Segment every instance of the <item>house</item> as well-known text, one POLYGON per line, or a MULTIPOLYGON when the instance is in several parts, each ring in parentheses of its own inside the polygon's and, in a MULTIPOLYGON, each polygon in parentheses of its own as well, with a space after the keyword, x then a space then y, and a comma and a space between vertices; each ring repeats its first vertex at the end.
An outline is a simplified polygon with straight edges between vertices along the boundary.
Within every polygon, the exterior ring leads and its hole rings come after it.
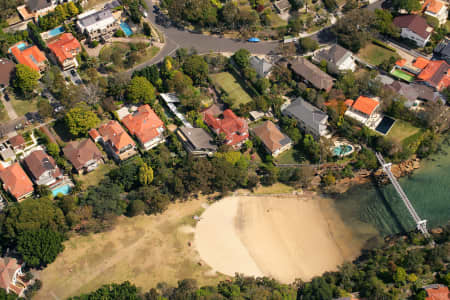
POLYGON ((298 60, 291 64, 291 68, 294 73, 298 76, 306 81, 310 84, 317 89, 321 90, 330 91, 334 83, 334 79, 305 58, 301 57, 298 60))
POLYGON ((0 90, 3 90, 4 88, 9 86, 12 76, 13 76, 13 72, 15 68, 15 63, 5 58, 0 58, 0 90))
POLYGON ((146 104, 139 107, 137 111, 133 114, 129 114, 122 119, 121 121, 132 135, 134 135, 144 149, 148 150, 164 142, 165 140, 163 133, 164 133, 164 124, 162 121, 150 107, 148 104, 146 104))
POLYGON ((344 102, 348 107, 347 111, 344 114, 364 124, 366 124, 376 113, 380 107, 380 103, 377 100, 363 96, 359 96, 355 101, 349 99, 344 102))
POLYGON ((7 147, 0 151, 0 156, 3 161, 10 161, 15 159, 16 157, 15 153, 14 152, 10 147, 7 147))
POLYGON ((417 15, 402 15, 394 18, 393 23, 401 29, 401 37, 412 40, 420 47, 424 47, 430 39, 433 29, 433 28, 428 25, 426 20, 422 17, 417 15))
POLYGON ((270 72, 271 69, 273 65, 265 60, 264 58, 260 58, 256 56, 252 56, 250 59, 250 66, 255 70, 259 77, 263 78, 267 76, 270 72))
POLYGON ((417 104, 417 100, 433 101, 437 99, 432 88, 424 85, 418 84, 407 84, 403 82, 398 81, 394 81, 390 84, 384 86, 387 88, 406 98, 405 107, 411 107, 417 104))
POLYGON ((4 190, 11 194, 18 202, 25 198, 31 195, 34 191, 32 182, 31 181, 22 168, 19 163, 16 162, 10 166, 0 171, 0 179, 3 183, 4 190))
POLYGON ((18 12, 25 21, 34 17, 36 21, 39 16, 43 16, 52 11, 56 8, 56 6, 65 2, 70 2, 73 0, 28 0, 25 5, 17 7, 18 12))
POLYGON ((56 60, 63 70, 67 70, 73 68, 78 68, 78 63, 76 57, 81 51, 81 46, 77 39, 70 33, 62 33, 58 38, 47 45, 51 52, 54 59, 56 60))
POLYGON ((23 160, 24 166, 27 170, 31 178, 36 185, 46 185, 48 186, 54 184, 58 179, 62 178, 62 173, 56 163, 54 159, 42 150, 37 150, 32 152, 23 160))
POLYGON ((85 139, 80 141, 73 141, 67 144, 63 149, 64 156, 69 160, 78 174, 88 173, 96 169, 103 159, 103 155, 92 140, 88 139, 85 139))
POLYGON ((22 41, 16 44, 9 49, 9 51, 12 55, 18 64, 26 65, 31 68, 38 72, 45 70, 47 60, 43 52, 39 50, 37 46, 34 45, 30 47, 27 43, 22 41))
POLYGON ((422 288, 426 291, 427 295, 426 300, 446 300, 450 299, 450 293, 449 288, 441 284, 433 284, 431 285, 425 286, 422 288))
POLYGON ((430 61, 422 70, 417 77, 418 80, 423 81, 427 85, 434 88, 437 91, 441 91, 449 86, 450 82, 449 65, 446 61, 442 60, 438 61, 430 61))
POLYGON ((328 115, 316 107, 299 97, 294 101, 287 107, 282 111, 283 114, 290 117, 294 119, 298 122, 298 126, 308 133, 312 135, 317 138, 328 135, 327 125, 328 123, 328 115))
POLYGON ((217 151, 217 146, 214 142, 214 139, 208 133, 205 129, 201 128, 191 128, 184 126, 177 129, 177 134, 183 145, 186 150, 191 154, 197 156, 210 156, 217 151))
POLYGON ((114 159, 119 161, 127 159, 132 156, 136 154, 136 144, 124 129, 120 125, 116 120, 112 120, 107 123, 100 126, 98 129, 99 130, 93 129, 88 133, 95 142, 101 142, 104 146, 106 150, 114 159))
POLYGON ((279 0, 274 3, 274 5, 279 14, 282 14, 287 12, 291 9, 291 5, 289 1, 287 0, 279 0))
POLYGON ((241 146, 249 137, 248 126, 247 122, 243 118, 237 117, 231 109, 227 109, 222 113, 218 115, 214 113, 216 108, 208 109, 203 112, 204 122, 219 136, 223 134, 225 139, 225 143, 230 146, 237 148, 241 146))
POLYGON ((25 149, 26 145, 26 142, 22 135, 16 135, 8 140, 9 143, 14 151, 21 150, 25 149))
POLYGON ((262 142, 267 152, 268 152, 274 157, 291 148, 292 144, 292 140, 286 135, 282 133, 278 127, 271 121, 267 121, 262 124, 252 129, 252 133, 259 138, 262 142))
POLYGON ((331 72, 337 74, 343 71, 350 71, 355 72, 357 65, 356 67, 355 59, 352 53, 339 45, 335 44, 331 48, 319 51, 314 55, 313 60, 319 63, 322 61, 327 61, 327 69, 331 72))
POLYGON ((1 257, 0 260, 0 288, 4 289, 8 293, 12 292, 16 294, 21 297, 23 296, 23 292, 26 287, 26 283, 19 278, 24 275, 22 271, 22 267, 15 258, 1 257))
POLYGON ((450 63, 450 45, 449 40, 446 40, 442 41, 437 45, 433 51, 435 56, 439 59, 441 60, 445 60, 449 65, 450 63))
POLYGON ((100 11, 91 10, 79 15, 78 17, 77 26, 80 31, 88 36, 89 40, 107 40, 111 38, 115 32, 119 27, 119 22, 113 15, 110 9, 104 9, 100 11))
POLYGON ((445 3, 439 0, 425 0, 422 6, 422 10, 425 15, 428 15, 433 17, 439 20, 439 25, 445 24, 447 20, 448 16, 448 11, 447 7, 445 3))

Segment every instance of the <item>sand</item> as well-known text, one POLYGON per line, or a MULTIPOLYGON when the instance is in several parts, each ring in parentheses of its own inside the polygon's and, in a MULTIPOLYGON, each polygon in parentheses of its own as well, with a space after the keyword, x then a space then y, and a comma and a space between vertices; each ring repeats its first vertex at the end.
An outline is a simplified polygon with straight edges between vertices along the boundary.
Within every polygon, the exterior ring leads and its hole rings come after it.
POLYGON ((364 241, 355 240, 351 230, 344 223, 334 208, 331 200, 313 195, 302 195, 298 196, 237 196, 229 197, 215 203, 203 213, 201 221, 196 225, 195 244, 200 256, 207 264, 217 271, 228 275, 232 275, 237 272, 255 276, 264 275, 272 277, 285 283, 289 283, 298 278, 308 280, 327 271, 336 270, 339 265, 346 261, 350 261, 358 256, 364 241))

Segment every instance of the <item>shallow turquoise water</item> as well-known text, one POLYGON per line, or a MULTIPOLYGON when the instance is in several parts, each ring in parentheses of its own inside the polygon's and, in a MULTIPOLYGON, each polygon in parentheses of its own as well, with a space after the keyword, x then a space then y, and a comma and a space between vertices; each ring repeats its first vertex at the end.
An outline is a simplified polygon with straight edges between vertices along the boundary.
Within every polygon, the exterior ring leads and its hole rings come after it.
MULTIPOLYGON (((335 196, 335 206, 349 225, 357 231, 365 232, 367 228, 374 228, 383 236, 413 230, 415 225, 402 201, 391 184, 379 188, 372 183, 355 187, 341 195, 335 196)), ((412 175, 399 180, 402 187, 421 218, 428 220, 429 228, 447 223, 450 218, 450 146, 447 145, 443 147, 443 152, 421 162, 421 168, 412 175)))
POLYGON ((60 186, 52 191, 53 196, 55 197, 59 194, 62 193, 60 194, 66 195, 70 193, 71 189, 71 188, 69 184, 65 184, 67 185, 60 186))

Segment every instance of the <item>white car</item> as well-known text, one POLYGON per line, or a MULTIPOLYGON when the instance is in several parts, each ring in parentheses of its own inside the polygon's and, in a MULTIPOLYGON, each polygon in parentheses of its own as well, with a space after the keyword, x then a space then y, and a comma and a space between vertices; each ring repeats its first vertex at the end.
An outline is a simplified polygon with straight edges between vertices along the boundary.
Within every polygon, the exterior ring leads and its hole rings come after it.
POLYGON ((148 14, 145 10, 143 13, 143 14, 145 18, 148 18, 148 14))

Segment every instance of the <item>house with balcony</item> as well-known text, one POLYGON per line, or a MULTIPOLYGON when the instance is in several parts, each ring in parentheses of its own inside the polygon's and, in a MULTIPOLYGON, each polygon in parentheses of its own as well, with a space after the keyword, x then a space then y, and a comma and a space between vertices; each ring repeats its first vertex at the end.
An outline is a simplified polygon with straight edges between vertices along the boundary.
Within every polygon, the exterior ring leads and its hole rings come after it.
POLYGON ((66 2, 71 2, 74 0, 29 0, 24 2, 25 4, 17 7, 17 11, 18 11, 23 20, 28 20, 33 18, 37 21, 40 16, 44 16, 55 9, 57 5, 62 4, 66 2))
POLYGON ((252 133, 259 138, 262 142, 266 151, 275 157, 292 147, 292 141, 287 135, 283 134, 277 126, 271 121, 267 121, 262 124, 252 129, 252 133))
POLYGON ((60 169, 57 165, 54 159, 42 150, 37 150, 30 153, 23 161, 24 167, 28 172, 31 178, 36 185, 45 185, 49 186, 57 182, 58 180, 63 178, 63 175, 60 169))
POLYGON ((17 63, 20 64, 26 65, 31 68, 38 72, 41 72, 45 70, 47 66, 47 60, 44 53, 38 49, 38 47, 34 45, 32 46, 28 45, 26 42, 22 41, 17 43, 10 48, 9 51, 17 63))
POLYGON ((99 11, 95 10, 91 10, 79 15, 77 18, 77 26, 79 30, 87 36, 89 40, 106 40, 110 39, 120 26, 119 21, 113 15, 110 9, 104 9, 99 11))
POLYGON ((76 57, 81 51, 81 46, 77 39, 70 33, 63 33, 55 40, 51 42, 47 45, 51 52, 52 57, 60 66, 64 70, 66 70, 78 67, 78 63, 76 57))
POLYGON ((8 293, 14 293, 20 297, 24 297, 23 293, 27 286, 27 284, 20 278, 25 275, 22 270, 22 265, 18 263, 17 259, 8 257, 0 257, 0 288, 4 289, 8 293))
POLYGON ((65 156, 73 166, 76 173, 81 174, 90 172, 96 169, 103 161, 103 156, 101 152, 97 147, 94 142, 90 139, 85 139, 69 142, 63 149, 64 156, 65 156))
POLYGON ((424 15, 428 15, 438 19, 439 23, 439 25, 442 25, 446 23, 448 16, 448 10, 446 2, 445 2, 438 0, 425 0, 422 6, 422 10, 424 14, 424 15))
POLYGON ((414 15, 403 15, 397 17, 393 19, 393 24, 397 26, 397 27, 401 29, 401 37, 414 41, 419 47, 424 47, 428 42, 432 34, 433 29, 422 16, 414 15))
POLYGON ((16 162, 8 167, 0 170, 0 179, 3 184, 3 189, 16 199, 19 202, 24 199, 32 195, 33 191, 34 191, 33 184, 30 179, 22 168, 19 163, 16 162))
POLYGON ((98 129, 93 129, 89 131, 90 137, 96 142, 102 143, 107 153, 113 157, 116 161, 120 161, 125 160, 131 157, 136 154, 136 145, 132 138, 128 134, 121 126, 117 121, 112 120, 107 123, 102 125, 98 129))
POLYGON ((378 100, 363 96, 359 96, 355 101, 349 99, 344 102, 348 107, 345 113, 345 115, 363 124, 368 125, 372 119, 377 118, 377 113, 380 108, 380 104, 378 100))
POLYGON ((327 114, 303 99, 300 96, 282 111, 283 115, 289 116, 297 121, 297 126, 307 133, 312 135, 316 138, 319 138, 328 135, 329 133, 327 129, 328 123, 328 116, 327 114))
POLYGON ((146 104, 139 107, 135 113, 126 115, 121 121, 132 135, 135 136, 141 146, 146 150, 152 149, 165 141, 164 134, 164 124, 162 121, 151 108, 148 104, 146 104))
POLYGON ((203 111, 203 115, 204 121, 218 137, 219 136, 223 135, 225 140, 225 144, 230 146, 236 149, 240 147, 249 137, 248 125, 245 119, 236 116, 232 110, 228 109, 222 112, 216 108, 218 107, 214 106, 203 111), (214 113, 218 112, 218 114, 214 113))

